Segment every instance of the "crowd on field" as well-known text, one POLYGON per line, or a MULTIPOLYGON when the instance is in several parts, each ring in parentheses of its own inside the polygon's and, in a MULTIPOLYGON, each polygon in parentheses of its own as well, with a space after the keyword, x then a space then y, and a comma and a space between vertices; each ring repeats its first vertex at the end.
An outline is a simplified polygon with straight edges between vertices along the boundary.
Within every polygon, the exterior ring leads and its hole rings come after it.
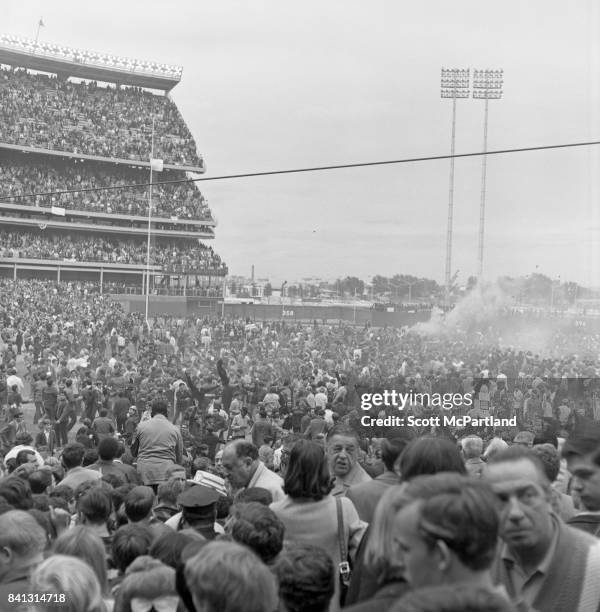
MULTIPOLYGON (((599 610, 600 596, 594 569, 600 557, 600 395, 600 338, 580 336, 578 352, 531 352, 521 346, 499 347, 492 322, 485 334, 465 328, 431 337, 418 331, 335 325, 162 316, 148 322, 99 294, 94 284, 23 281, 0 282, 0 398, 4 420, 0 429, 4 474, 0 480, 0 604, 7 609, 49 610, 58 605, 67 610, 96 612, 140 610, 224 612, 305 611, 551 611, 599 610), (483 424, 456 427, 432 425, 431 418, 446 411, 421 399, 402 406, 364 406, 364 396, 387 391, 470 395, 471 407, 451 406, 446 412, 481 418, 483 424), (385 419, 398 414, 422 418, 421 425, 409 427, 385 419), (514 419, 512 426, 488 424, 487 417, 514 419), (381 420, 365 426, 364 415, 381 420)), ((554 349, 566 346, 563 330, 550 338, 554 349)))

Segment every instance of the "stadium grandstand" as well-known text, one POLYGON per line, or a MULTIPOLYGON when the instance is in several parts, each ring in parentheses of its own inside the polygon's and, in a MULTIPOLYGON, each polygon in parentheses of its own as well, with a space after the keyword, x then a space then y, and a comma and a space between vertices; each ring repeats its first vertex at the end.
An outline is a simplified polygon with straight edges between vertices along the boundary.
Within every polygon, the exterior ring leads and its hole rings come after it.
POLYGON ((110 293, 129 310, 143 310, 144 293, 150 293, 150 312, 186 313, 217 310, 227 266, 205 241, 213 239, 216 223, 205 198, 191 179, 206 171, 194 139, 169 93, 183 77, 181 67, 128 59, 9 36, 0 34, 0 278, 34 278, 98 283, 101 292, 110 293), (149 191, 152 161, 154 187, 149 191))

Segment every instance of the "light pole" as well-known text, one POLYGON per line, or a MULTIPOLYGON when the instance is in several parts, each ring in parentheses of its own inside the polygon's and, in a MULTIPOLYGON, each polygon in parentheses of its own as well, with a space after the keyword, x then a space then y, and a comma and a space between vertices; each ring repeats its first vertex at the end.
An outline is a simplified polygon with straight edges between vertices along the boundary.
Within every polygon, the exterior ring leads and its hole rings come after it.
POLYGON ((145 317, 146 323, 149 328, 149 299, 150 293, 151 241, 152 215, 153 178, 153 171, 161 172, 163 169, 163 159, 154 159, 155 131, 155 119, 153 116, 152 123, 151 143, 150 166, 150 177, 148 201, 148 214, 147 237, 146 270, 145 306, 145 317))
POLYGON ((225 317, 225 308, 226 290, 227 276, 224 276, 223 280, 222 293, 222 309, 221 316, 223 320, 225 317))
POLYGON ((474 70, 473 81, 473 99, 485 99, 484 114, 484 126, 482 168, 479 230, 478 249, 478 284, 482 283, 483 271, 485 208, 486 186, 487 154, 488 106, 490 99, 500 99, 502 96, 503 74, 503 70, 474 70))
POLYGON ((451 98, 453 102, 452 107, 452 121, 449 193, 445 271, 445 300, 447 305, 449 298, 451 282, 451 267, 453 220, 454 171, 455 134, 456 120, 456 100, 459 98, 469 98, 470 69, 441 69, 441 98, 451 98))

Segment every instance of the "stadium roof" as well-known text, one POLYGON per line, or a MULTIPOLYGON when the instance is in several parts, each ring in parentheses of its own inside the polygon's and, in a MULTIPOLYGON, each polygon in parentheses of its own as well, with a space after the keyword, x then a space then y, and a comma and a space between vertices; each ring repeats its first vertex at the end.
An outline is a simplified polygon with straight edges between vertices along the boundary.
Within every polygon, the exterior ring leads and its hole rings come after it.
POLYGON ((0 64, 5 64, 25 68, 59 74, 66 77, 70 76, 113 83, 169 91, 181 81, 183 67, 120 57, 62 46, 4 34, 0 34, 0 64))

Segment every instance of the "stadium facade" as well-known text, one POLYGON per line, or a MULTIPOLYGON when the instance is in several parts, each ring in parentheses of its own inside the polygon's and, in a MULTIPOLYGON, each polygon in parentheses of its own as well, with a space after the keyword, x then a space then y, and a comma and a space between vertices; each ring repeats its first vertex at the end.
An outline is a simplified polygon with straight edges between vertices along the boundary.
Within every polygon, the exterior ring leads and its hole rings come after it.
POLYGON ((165 312, 186 314, 214 312, 219 308, 227 268, 216 253, 203 242, 214 238, 216 222, 196 183, 187 181, 205 172, 205 165, 187 125, 168 93, 181 81, 182 71, 180 67, 115 57, 0 34, 0 276, 6 278, 42 278, 63 281, 94 281, 130 310, 144 310, 147 287, 151 313, 165 312), (153 182, 169 183, 154 186, 150 200, 149 185, 151 158, 162 160, 162 171, 153 171, 153 182), (147 245, 150 236, 149 266, 147 245))

